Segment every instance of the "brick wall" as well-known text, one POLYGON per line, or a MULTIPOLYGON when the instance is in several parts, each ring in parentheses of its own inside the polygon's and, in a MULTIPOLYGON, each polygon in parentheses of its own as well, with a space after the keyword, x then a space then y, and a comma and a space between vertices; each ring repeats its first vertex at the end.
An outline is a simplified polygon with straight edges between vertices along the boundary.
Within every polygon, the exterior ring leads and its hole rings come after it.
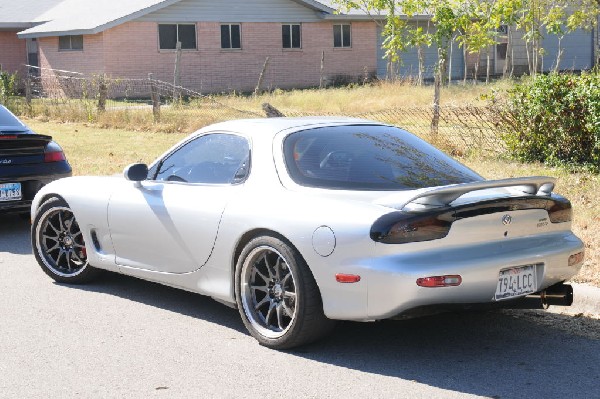
MULTIPOLYGON (((325 52, 325 74, 329 80, 341 74, 359 79, 366 73, 374 74, 376 70, 376 25, 371 22, 352 22, 352 49, 333 49, 333 22, 304 23, 302 27, 302 49, 282 49, 281 38, 281 23, 242 23, 242 50, 224 50, 220 48, 220 24, 203 22, 197 24, 197 50, 183 50, 181 62, 181 83, 185 87, 206 92, 237 90, 248 91, 254 89, 266 57, 270 57, 269 66, 263 80, 263 88, 283 88, 317 86, 320 78, 321 52, 325 52)), ((90 74, 105 73, 113 77, 128 78, 146 78, 149 72, 157 79, 172 82, 174 73, 175 51, 159 50, 157 24, 152 22, 128 22, 97 35, 84 36, 84 52, 58 52, 58 37, 40 39, 40 61, 42 67, 69 70, 90 74)))
POLYGON ((83 50, 59 50, 59 41, 58 37, 43 37, 38 39, 40 67, 78 72, 88 75, 101 74, 104 72, 104 42, 103 33, 92 35, 85 35, 83 41, 83 50))
POLYGON ((26 44, 25 40, 17 39, 17 31, 0 31, 0 64, 3 71, 13 73, 18 71, 23 72, 23 65, 27 63, 26 44))

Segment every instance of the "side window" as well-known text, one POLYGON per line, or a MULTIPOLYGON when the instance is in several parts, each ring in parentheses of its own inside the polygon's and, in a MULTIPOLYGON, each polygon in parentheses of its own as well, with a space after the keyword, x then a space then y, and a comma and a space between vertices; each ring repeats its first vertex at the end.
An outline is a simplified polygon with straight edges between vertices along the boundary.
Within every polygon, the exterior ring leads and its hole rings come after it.
POLYGON ((240 24, 221 24, 221 49, 241 49, 241 28, 240 24))
POLYGON ((181 41, 181 49, 196 49, 196 26, 193 24, 158 24, 159 40, 159 47, 161 50, 176 49, 176 43, 181 41))
POLYGON ((334 46, 336 48, 351 48, 351 25, 347 24, 333 24, 334 46))
POLYGON ((79 51, 83 50, 83 35, 67 35, 65 36, 59 36, 59 51, 79 51))
POLYGON ((229 184, 239 183, 245 180, 249 171, 250 151, 248 141, 243 137, 231 134, 217 133, 201 136, 189 142, 165 158, 158 164, 154 179, 160 181, 171 181, 191 183, 229 184))
POLYGON ((301 24, 282 24, 282 44, 283 48, 297 48, 297 49, 301 48, 301 24))

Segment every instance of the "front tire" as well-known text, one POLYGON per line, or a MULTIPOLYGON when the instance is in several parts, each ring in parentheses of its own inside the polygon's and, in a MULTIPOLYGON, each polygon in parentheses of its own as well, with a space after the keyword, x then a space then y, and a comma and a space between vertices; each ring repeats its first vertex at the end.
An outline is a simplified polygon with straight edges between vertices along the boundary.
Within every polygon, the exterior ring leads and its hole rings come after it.
POLYGON ((38 210, 32 224, 31 237, 34 256, 44 272, 56 281, 61 283, 80 284, 92 281, 98 274, 99 270, 89 266, 85 244, 82 233, 72 211, 69 206, 64 200, 57 198, 51 198, 42 204, 38 210))
POLYGON ((235 284, 237 305, 244 324, 253 337, 262 345, 275 349, 287 349, 315 341, 330 332, 334 325, 334 321, 327 319, 324 314, 320 293, 313 276, 306 263, 297 251, 284 241, 270 236, 262 236, 252 240, 244 247, 236 266, 235 284))

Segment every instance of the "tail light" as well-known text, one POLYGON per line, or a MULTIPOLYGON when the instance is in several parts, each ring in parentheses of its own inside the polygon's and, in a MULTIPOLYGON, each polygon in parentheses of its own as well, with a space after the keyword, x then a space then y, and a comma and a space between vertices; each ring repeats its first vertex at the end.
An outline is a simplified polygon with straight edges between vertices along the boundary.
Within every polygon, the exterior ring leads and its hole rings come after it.
POLYGON ((44 149, 44 161, 45 163, 65 161, 66 158, 62 149, 58 144, 54 142, 50 142, 44 149))
POLYGON ((572 207, 570 201, 563 197, 555 194, 552 194, 552 201, 548 201, 547 211, 548 211, 549 218, 552 223, 559 223, 568 222, 572 220, 572 207))
POLYGON ((429 241, 446 237, 449 232, 454 219, 451 212, 446 212, 435 214, 419 215, 394 212, 383 216, 374 223, 369 234, 374 241, 390 244, 399 244, 413 242, 429 241))
POLYGON ((462 282, 462 277, 459 275, 446 275, 444 276, 435 276, 420 278, 417 279, 416 284, 421 287, 430 288, 434 288, 454 286, 459 286, 462 282))

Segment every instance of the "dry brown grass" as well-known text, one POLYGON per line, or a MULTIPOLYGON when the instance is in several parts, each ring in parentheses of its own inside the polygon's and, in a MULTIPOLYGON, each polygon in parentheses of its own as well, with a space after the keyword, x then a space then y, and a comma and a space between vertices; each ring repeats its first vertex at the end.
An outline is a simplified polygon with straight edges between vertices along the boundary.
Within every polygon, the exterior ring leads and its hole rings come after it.
MULTIPOLYGON (((315 89, 288 91, 276 90, 256 97, 234 96, 225 96, 214 98, 224 104, 244 109, 260 110, 261 103, 267 102, 284 112, 288 111, 297 112, 317 113, 322 112, 346 115, 405 107, 413 107, 428 106, 432 104, 433 96, 433 86, 416 86, 400 82, 379 82, 370 85, 333 88, 322 90, 315 89)), ((442 90, 441 104, 453 106, 479 103, 481 96, 508 88, 510 83, 506 81, 500 81, 490 85, 454 84, 442 90)))
POLYGON ((108 175, 122 172, 123 168, 128 164, 141 161, 149 163, 178 141, 185 137, 188 133, 175 133, 171 134, 147 132, 137 132, 129 130, 115 129, 103 129, 93 125, 66 123, 42 122, 35 120, 24 120, 37 133, 51 135, 63 148, 72 166, 74 175, 108 175))
MULTIPOLYGON (((178 107, 167 105, 161 107, 161 120, 158 124, 154 122, 151 106, 142 102, 138 103, 108 100, 106 112, 97 112, 97 100, 37 99, 32 104, 32 108, 28 109, 23 100, 15 98, 12 102, 12 107, 17 113, 30 115, 41 121, 93 123, 101 127, 133 130, 137 131, 176 132, 188 132, 218 121, 251 117, 264 115, 261 107, 263 103, 269 103, 287 114, 330 114, 337 115, 376 114, 390 109, 424 107, 430 106, 433 98, 433 89, 431 85, 421 87, 399 82, 379 82, 366 85, 330 88, 323 90, 314 89, 287 91, 276 90, 256 96, 247 96, 234 94, 197 98, 178 107)), ((453 84, 442 91, 442 106, 482 105, 481 97, 494 92, 501 92, 511 84, 507 81, 500 81, 491 85, 453 84)), ((429 120, 423 120, 424 125, 429 125, 429 120)))

